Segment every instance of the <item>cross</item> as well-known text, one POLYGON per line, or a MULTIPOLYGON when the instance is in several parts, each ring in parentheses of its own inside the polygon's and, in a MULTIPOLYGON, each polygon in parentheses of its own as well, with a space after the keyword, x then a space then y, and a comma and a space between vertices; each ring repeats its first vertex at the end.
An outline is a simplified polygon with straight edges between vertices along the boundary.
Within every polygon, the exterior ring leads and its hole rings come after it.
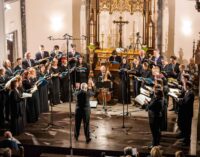
POLYGON ((119 21, 114 20, 113 23, 118 25, 119 27, 119 32, 120 38, 119 43, 119 47, 122 48, 122 27, 124 24, 128 24, 130 22, 126 21, 123 21, 121 15, 119 18, 119 21))

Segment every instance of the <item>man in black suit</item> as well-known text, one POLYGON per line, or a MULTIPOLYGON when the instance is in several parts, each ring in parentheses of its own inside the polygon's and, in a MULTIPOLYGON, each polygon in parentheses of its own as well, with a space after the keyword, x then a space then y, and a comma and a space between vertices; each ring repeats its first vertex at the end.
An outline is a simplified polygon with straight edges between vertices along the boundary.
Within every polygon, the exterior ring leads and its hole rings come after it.
POLYGON ((153 56, 151 60, 151 61, 153 65, 158 65, 156 66, 162 67, 162 58, 164 58, 160 55, 160 51, 157 49, 153 51, 153 56))
POLYGON ((191 82, 189 81, 187 81, 186 84, 186 91, 184 97, 182 98, 177 99, 177 100, 179 104, 179 112, 178 116, 179 122, 179 127, 181 131, 181 134, 183 138, 183 144, 184 146, 188 146, 190 143, 191 129, 193 114, 193 108, 195 96, 193 91, 192 88, 193 86, 191 82))
POLYGON ((38 51, 35 55, 35 60, 37 60, 37 61, 41 59, 49 57, 49 52, 47 51, 45 51, 45 49, 44 45, 40 45, 39 48, 39 53, 38 51))
POLYGON ((86 143, 89 143, 91 141, 90 134, 90 108, 89 97, 94 96, 94 92, 92 91, 92 87, 89 87, 88 89, 88 85, 86 83, 82 83, 81 86, 81 90, 74 94, 78 95, 77 96, 77 101, 75 113, 75 133, 74 135, 76 140, 78 141, 78 139, 80 131, 81 121, 83 120, 84 127, 84 131, 86 140, 86 143))
POLYGON ((22 59, 21 58, 17 58, 16 65, 14 69, 14 71, 20 70, 24 69, 22 67, 22 59))
POLYGON ((60 49, 59 45, 54 45, 53 51, 50 53, 50 56, 54 58, 55 57, 59 60, 60 60, 63 54, 60 50, 60 49))
POLYGON ((160 89, 155 87, 154 96, 149 104, 147 103, 148 104, 147 107, 149 119, 149 123, 153 139, 152 141, 152 145, 148 147, 151 148, 154 146, 156 146, 160 145, 161 126, 162 113, 163 105, 163 91, 160 89))
POLYGON ((71 67, 77 66, 76 65, 76 64, 80 56, 80 53, 76 51, 76 45, 75 44, 71 44, 71 51, 69 53, 69 63, 71 67))
POLYGON ((147 56, 146 58, 145 51, 143 50, 141 50, 140 49, 138 58, 141 64, 142 64, 147 61, 147 56))
POLYGON ((5 73, 6 77, 7 80, 11 79, 14 75, 13 74, 13 68, 12 70, 10 59, 9 61, 8 59, 4 61, 3 65, 5 69, 5 73))
POLYGON ((122 60, 120 56, 118 56, 116 50, 113 50, 112 54, 113 55, 109 57, 109 62, 116 64, 115 63, 115 62, 119 64, 120 64, 122 60))
POLYGON ((26 52, 25 54, 25 58, 22 62, 22 65, 23 69, 28 69, 26 68, 32 67, 36 64, 35 63, 33 59, 31 59, 31 53, 30 52, 26 52))
POLYGON ((177 63, 177 59, 176 56, 171 56, 170 59, 170 64, 168 65, 168 69, 167 73, 168 77, 176 78, 176 80, 180 71, 179 68, 179 65, 181 64, 177 63))

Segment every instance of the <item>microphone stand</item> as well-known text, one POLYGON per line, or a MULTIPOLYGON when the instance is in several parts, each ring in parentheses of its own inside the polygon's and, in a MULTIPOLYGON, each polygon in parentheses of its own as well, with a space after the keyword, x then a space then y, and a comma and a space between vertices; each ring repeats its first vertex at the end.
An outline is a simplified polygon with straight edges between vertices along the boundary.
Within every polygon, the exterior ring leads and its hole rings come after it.
POLYGON ((128 131, 133 127, 126 127, 125 124, 125 99, 124 94, 125 86, 124 88, 125 84, 125 80, 126 82, 125 77, 126 73, 125 70, 121 69, 120 68, 122 75, 122 96, 123 110, 123 114, 122 112, 123 116, 122 123, 122 127, 116 128, 112 128, 112 130, 116 130, 120 131, 123 130, 127 135, 128 133, 128 131))

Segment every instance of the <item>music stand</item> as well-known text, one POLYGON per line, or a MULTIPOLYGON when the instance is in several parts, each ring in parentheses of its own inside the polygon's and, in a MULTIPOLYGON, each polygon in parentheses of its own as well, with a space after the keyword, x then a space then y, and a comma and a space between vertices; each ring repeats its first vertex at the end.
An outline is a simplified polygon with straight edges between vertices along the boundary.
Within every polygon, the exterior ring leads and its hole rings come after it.
POLYGON ((105 94, 107 88, 108 89, 109 89, 113 86, 111 86, 111 82, 109 81, 106 81, 102 82, 98 82, 96 83, 96 87, 99 89, 106 90, 104 91, 102 92, 104 92, 103 95, 103 109, 106 115, 107 115, 107 104, 106 100, 107 102, 106 97, 106 92, 105 94))

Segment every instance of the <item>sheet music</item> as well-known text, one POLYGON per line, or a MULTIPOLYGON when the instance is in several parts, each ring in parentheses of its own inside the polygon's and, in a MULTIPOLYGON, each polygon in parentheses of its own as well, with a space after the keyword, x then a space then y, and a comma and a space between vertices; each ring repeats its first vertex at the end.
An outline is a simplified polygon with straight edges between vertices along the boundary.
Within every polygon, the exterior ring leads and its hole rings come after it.
POLYGON ((33 94, 36 90, 37 92, 37 86, 35 86, 31 89, 30 93, 33 94))
POLYGON ((170 92, 169 91, 168 95, 173 98, 178 98, 178 95, 174 94, 176 93, 170 92))
POLYGON ((28 93, 23 93, 22 96, 22 98, 27 98, 32 97, 32 94, 28 93))
POLYGON ((169 88, 169 92, 173 93, 177 95, 180 95, 181 93, 181 91, 179 89, 175 88, 169 88))
POLYGON ((146 100, 149 102, 151 101, 151 98, 146 96, 142 94, 139 94, 135 99, 135 101, 141 105, 144 105, 146 100))
POLYGON ((149 97, 150 95, 150 91, 147 90, 143 88, 140 88, 140 93, 149 97))
POLYGON ((98 103, 97 101, 90 100, 90 107, 92 108, 96 108, 98 103))

